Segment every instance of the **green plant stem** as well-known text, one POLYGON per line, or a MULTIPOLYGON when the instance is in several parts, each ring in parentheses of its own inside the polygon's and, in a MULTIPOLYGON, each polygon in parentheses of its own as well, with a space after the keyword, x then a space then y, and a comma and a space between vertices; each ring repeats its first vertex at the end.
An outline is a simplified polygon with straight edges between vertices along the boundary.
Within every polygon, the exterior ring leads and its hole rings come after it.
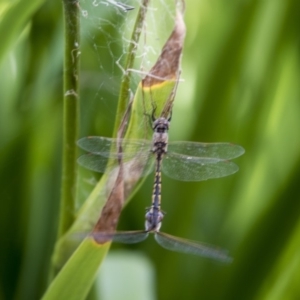
POLYGON ((114 128, 114 132, 113 136, 116 136, 123 116, 127 108, 129 96, 130 83, 131 79, 131 71, 127 70, 132 68, 135 60, 137 46, 142 32, 142 29, 148 6, 150 0, 144 0, 140 6, 135 23, 132 34, 131 39, 128 50, 128 54, 124 68, 126 73, 124 74, 120 89, 117 113, 116 115, 117 117, 114 128))
POLYGON ((62 236, 72 224, 74 220, 75 201, 76 191, 76 167, 77 169, 76 162, 77 152, 76 141, 78 137, 78 125, 79 119, 78 115, 79 105, 79 95, 78 91, 79 87, 78 79, 79 57, 79 29, 80 25, 79 6, 78 2, 73 0, 63 0, 64 16, 65 41, 64 64, 64 105, 63 128, 63 157, 62 180, 62 188, 60 208, 60 215, 58 237, 62 236))

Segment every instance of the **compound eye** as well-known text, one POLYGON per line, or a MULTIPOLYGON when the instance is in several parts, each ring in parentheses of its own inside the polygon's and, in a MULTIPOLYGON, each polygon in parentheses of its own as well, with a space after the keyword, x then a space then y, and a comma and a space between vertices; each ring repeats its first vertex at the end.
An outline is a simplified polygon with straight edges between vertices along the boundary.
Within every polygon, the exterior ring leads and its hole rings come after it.
POLYGON ((159 212, 158 221, 161 222, 162 222, 164 215, 162 212, 159 212))
POLYGON ((150 211, 146 213, 145 217, 148 222, 152 222, 153 218, 153 213, 151 213, 150 211))
POLYGON ((147 212, 145 218, 146 219, 145 224, 145 228, 148 232, 148 230, 152 230, 153 228, 153 214, 151 212, 147 212))

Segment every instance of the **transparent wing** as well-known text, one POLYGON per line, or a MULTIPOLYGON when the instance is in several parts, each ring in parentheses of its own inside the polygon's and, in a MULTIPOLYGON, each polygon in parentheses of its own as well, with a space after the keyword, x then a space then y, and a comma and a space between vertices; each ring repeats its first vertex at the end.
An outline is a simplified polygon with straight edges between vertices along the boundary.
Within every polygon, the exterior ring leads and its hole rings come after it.
POLYGON ((140 140, 114 139, 96 136, 94 137, 86 137, 81 139, 77 142, 78 146, 85 150, 90 152, 90 153, 80 156, 77 161, 82 166, 93 171, 102 173, 111 171, 119 166, 119 162, 118 160, 121 154, 124 165, 124 170, 131 174, 140 172, 140 176, 146 176, 151 172, 153 163, 153 156, 150 150, 151 146, 151 142, 146 140, 140 140), (121 143, 123 152, 119 154, 113 151, 119 143, 121 143))
POLYGON ((226 159, 226 160, 235 158, 241 156, 245 151, 241 146, 228 143, 208 143, 186 142, 182 142, 170 142, 168 146, 168 152, 172 152, 189 156, 201 157, 206 158, 213 158, 226 159))
MULTIPOLYGON (((109 173, 115 170, 119 167, 119 161, 115 158, 111 158, 103 156, 93 153, 89 153, 81 156, 77 159, 78 164, 90 170, 101 173, 109 173)), ((152 171, 154 164, 154 156, 152 155, 149 156, 149 153, 141 152, 143 153, 137 153, 135 157, 129 160, 126 158, 127 161, 123 161, 123 167, 125 176, 132 176, 136 175, 140 177, 146 176, 152 171)))
POLYGON ((180 238, 165 233, 159 232, 155 232, 155 239, 158 243, 160 245, 164 248, 168 250, 190 254, 197 255, 210 258, 224 262, 228 263, 232 262, 232 258, 229 256, 225 250, 218 249, 212 246, 180 238))
POLYGON ((107 241, 111 240, 114 242, 129 244, 137 243, 141 242, 147 238, 149 234, 147 231, 140 230, 138 231, 122 231, 113 233, 99 232, 94 232, 89 235, 89 236, 94 238, 96 242, 103 243, 107 241))
POLYGON ((216 158, 200 157, 189 156, 175 153, 168 152, 165 156, 162 163, 162 170, 165 174, 171 178, 178 180, 185 181, 200 181, 209 179, 214 178, 218 178, 230 175, 238 171, 238 166, 234 163, 230 161, 216 158))
POLYGON ((109 138, 98 136, 91 136, 82 138, 77 141, 77 145, 84 150, 92 153, 106 157, 113 158, 118 158, 117 147, 121 143, 123 150, 122 157, 129 159, 134 157, 138 153, 144 152, 149 154, 151 148, 152 142, 147 140, 121 139, 117 139, 109 138))

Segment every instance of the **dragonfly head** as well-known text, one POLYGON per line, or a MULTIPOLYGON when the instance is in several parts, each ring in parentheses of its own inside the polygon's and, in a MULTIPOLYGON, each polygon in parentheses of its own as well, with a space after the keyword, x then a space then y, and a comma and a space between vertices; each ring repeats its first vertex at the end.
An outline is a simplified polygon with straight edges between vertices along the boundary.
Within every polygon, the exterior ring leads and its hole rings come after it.
POLYGON ((145 217, 145 230, 148 231, 154 231, 156 232, 160 230, 162 220, 164 216, 163 212, 156 208, 152 208, 151 206, 151 208, 147 210, 145 217))
POLYGON ((155 120, 154 121, 152 126, 153 130, 153 131, 158 132, 167 132, 169 129, 169 125, 170 123, 168 119, 162 117, 160 118, 159 118, 155 120))

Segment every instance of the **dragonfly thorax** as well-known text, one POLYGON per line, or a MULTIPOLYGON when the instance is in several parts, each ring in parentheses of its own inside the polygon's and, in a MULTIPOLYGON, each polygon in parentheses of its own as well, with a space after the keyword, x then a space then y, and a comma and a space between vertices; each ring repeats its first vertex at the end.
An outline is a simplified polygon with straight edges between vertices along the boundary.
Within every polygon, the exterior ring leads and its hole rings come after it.
POLYGON ((160 209, 155 207, 151 207, 151 208, 147 210, 145 217, 146 221, 145 222, 145 230, 148 231, 159 231, 164 214, 160 211, 160 209))
POLYGON ((157 118, 153 123, 153 131, 154 129, 153 138, 153 145, 152 152, 161 155, 165 154, 167 152, 168 136, 169 122, 167 119, 163 118, 157 118))

